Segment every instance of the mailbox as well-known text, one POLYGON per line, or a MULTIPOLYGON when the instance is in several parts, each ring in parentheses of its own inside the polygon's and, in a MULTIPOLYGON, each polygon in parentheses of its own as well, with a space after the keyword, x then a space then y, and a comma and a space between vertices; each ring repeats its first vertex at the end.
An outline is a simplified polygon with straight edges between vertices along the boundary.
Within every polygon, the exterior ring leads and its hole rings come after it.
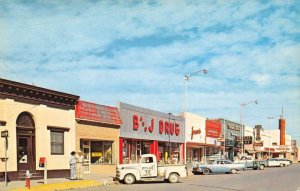
POLYGON ((45 157, 40 157, 39 162, 39 167, 45 167, 45 163, 46 159, 45 157))

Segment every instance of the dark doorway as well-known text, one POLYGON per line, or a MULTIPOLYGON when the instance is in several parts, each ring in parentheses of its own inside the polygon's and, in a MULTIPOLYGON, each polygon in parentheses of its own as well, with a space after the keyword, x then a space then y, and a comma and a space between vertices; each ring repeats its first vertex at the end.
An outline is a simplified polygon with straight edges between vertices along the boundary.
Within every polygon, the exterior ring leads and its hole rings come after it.
POLYGON ((25 112, 23 112, 18 116, 17 121, 17 153, 18 167, 18 171, 23 170, 28 170, 32 171, 35 170, 35 125, 32 117, 29 113, 25 112))

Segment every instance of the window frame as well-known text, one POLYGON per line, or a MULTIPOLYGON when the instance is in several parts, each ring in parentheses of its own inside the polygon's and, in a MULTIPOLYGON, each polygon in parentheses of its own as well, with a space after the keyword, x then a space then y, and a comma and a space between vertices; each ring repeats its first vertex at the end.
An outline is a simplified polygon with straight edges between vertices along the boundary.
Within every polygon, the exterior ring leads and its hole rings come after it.
MULTIPOLYGON (((64 127, 48 126, 47 129, 50 130, 50 154, 53 155, 65 155, 65 132, 67 132, 71 129, 69 128, 64 127), (62 148, 62 152, 52 152, 52 147, 53 149, 52 143, 55 143, 51 140, 52 132, 58 133, 62 133, 62 146, 61 144, 62 148)), ((56 143, 58 142, 54 142, 56 143)))

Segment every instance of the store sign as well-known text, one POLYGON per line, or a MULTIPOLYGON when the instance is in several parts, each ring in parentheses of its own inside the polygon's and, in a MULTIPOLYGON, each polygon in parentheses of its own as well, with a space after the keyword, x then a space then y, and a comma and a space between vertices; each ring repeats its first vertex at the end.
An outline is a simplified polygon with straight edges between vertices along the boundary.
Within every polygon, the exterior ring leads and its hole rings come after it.
POLYGON ((258 142, 254 143, 254 146, 261 147, 263 146, 263 142, 258 142))
POLYGON ((192 126, 191 136, 191 140, 193 140, 193 136, 197 134, 201 134, 201 129, 194 130, 194 127, 192 126))
MULTIPOLYGON (((177 123, 161 120, 159 120, 159 134, 174 135, 178 136, 180 132, 179 124, 177 123)), ((150 124, 145 124, 144 118, 142 116, 134 115, 133 116, 133 130, 137 131, 140 127, 141 128, 146 132, 152 133, 155 127, 154 124, 155 124, 155 120, 153 119, 152 118, 150 124)))
POLYGON ((227 125, 227 129, 228 129, 236 131, 240 131, 240 126, 239 126, 235 124, 229 124, 227 125))
POLYGON ((184 142, 185 134, 184 128, 185 122, 185 118, 175 115, 169 115, 169 114, 140 107, 120 102, 118 106, 119 107, 120 115, 122 120, 122 124, 120 130, 120 136, 123 137, 137 139, 154 140, 166 142, 173 142, 182 143, 184 142))
MULTIPOLYGON (((243 143, 246 144, 252 144, 252 136, 244 136, 243 139, 243 143)), ((235 137, 235 141, 240 142, 241 142, 241 137, 235 137)))
POLYGON ((221 133, 222 127, 220 122, 213 121, 211 120, 207 120, 206 123, 206 137, 217 138, 219 137, 221 133))
POLYGON ((256 133, 256 141, 260 141, 261 139, 261 132, 262 126, 260 125, 255 125, 256 133))

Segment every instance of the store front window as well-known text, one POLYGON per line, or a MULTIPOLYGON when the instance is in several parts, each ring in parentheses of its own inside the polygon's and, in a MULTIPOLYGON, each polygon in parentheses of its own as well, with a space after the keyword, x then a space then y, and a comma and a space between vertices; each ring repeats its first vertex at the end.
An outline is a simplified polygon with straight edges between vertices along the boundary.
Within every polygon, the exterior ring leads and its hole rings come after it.
POLYGON ((203 160, 203 148, 199 148, 189 147, 187 149, 187 163, 198 162, 203 162, 204 158, 203 160))
POLYGON ((90 144, 91 160, 91 164, 112 164, 112 143, 114 142, 108 141, 91 141, 90 144))
POLYGON ((159 142, 158 145, 158 162, 161 164, 176 164, 180 162, 181 160, 181 152, 180 152, 182 144, 177 143, 159 142))
POLYGON ((133 140, 128 139, 124 139, 123 142, 123 153, 122 151, 123 157, 123 164, 133 163, 138 162, 138 160, 142 154, 149 154, 150 152, 150 147, 151 141, 133 140))

